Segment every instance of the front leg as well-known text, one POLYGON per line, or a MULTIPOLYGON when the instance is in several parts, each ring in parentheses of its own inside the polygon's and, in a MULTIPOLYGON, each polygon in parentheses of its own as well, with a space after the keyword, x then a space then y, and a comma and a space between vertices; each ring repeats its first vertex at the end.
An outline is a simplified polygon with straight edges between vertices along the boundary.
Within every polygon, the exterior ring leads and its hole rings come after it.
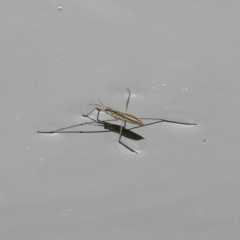
MULTIPOLYGON (((99 114, 99 110, 100 111, 97 107, 92 110, 86 115, 82 114, 84 115, 81 116, 89 118, 89 115, 95 110, 97 110, 98 112, 98 116, 99 114)), ((97 117, 97 119, 98 119, 98 118, 97 117)))
MULTIPOLYGON (((118 142, 124 146, 131 151, 136 153, 137 155, 138 153, 126 145, 122 142, 121 141, 122 132, 123 124, 123 120, 122 122, 120 130, 120 131, 119 135, 120 133, 119 140, 118 142)), ((126 123, 126 122, 125 121, 125 123, 126 123)))

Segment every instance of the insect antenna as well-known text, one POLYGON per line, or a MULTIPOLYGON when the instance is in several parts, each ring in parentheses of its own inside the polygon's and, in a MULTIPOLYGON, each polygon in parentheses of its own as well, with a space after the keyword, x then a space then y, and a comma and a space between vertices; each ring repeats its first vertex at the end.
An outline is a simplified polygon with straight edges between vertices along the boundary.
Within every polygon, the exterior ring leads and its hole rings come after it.
POLYGON ((106 107, 98 98, 98 100, 103 107, 106 108, 106 107))
POLYGON ((87 105, 91 105, 98 106, 102 108, 103 106, 99 104, 93 103, 89 103, 91 104, 85 104, 87 105))
POLYGON ((91 105, 98 106, 102 108, 106 108, 106 107, 98 98, 98 100, 100 104, 92 103, 86 105, 91 105))

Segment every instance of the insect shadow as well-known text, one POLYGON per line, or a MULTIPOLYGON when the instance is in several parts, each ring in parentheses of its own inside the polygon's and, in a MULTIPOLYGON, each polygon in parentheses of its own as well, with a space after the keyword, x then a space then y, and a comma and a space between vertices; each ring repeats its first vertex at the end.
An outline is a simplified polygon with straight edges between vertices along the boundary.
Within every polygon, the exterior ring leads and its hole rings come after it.
POLYGON ((100 104, 87 104, 89 105, 93 105, 98 106, 93 109, 87 114, 81 116, 89 118, 103 125, 103 126, 111 131, 119 133, 119 138, 118 142, 127 148, 131 151, 137 153, 137 152, 132 149, 122 142, 121 141, 121 137, 126 135, 130 133, 128 131, 132 129, 142 127, 148 125, 149 125, 160 122, 166 122, 179 124, 188 125, 197 125, 193 123, 186 123, 167 120, 163 119, 149 118, 140 118, 135 116, 135 115, 128 113, 127 112, 131 94, 129 89, 127 87, 128 95, 129 93, 128 98, 126 102, 126 106, 125 108, 126 112, 122 112, 118 110, 108 107, 107 107, 99 100, 98 100, 100 104), (103 112, 113 117, 114 119, 122 121, 120 125, 111 124, 108 126, 107 120, 105 121, 100 120, 99 117, 100 112, 103 112), (95 110, 97 110, 97 120, 92 119, 92 118, 88 116, 95 110), (129 128, 131 129, 126 129, 126 122, 127 122, 138 125, 137 127, 129 128), (157 120, 157 122, 146 124, 141 120, 157 120), (123 132, 127 131, 128 132, 127 134, 123 132), (112 130, 109 129, 112 128, 112 130))

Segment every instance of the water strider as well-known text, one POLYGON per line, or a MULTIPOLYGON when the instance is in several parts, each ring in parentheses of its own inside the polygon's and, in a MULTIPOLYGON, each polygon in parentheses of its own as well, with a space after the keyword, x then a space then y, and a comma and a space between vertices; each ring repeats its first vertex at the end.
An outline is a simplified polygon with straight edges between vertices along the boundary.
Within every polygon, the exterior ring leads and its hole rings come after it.
POLYGON ((198 125, 193 123, 188 123, 173 121, 164 119, 150 118, 139 118, 131 114, 127 113, 130 97, 131 95, 129 89, 127 89, 129 94, 128 98, 126 102, 126 112, 122 112, 118 110, 109 107, 105 107, 99 99, 101 105, 97 104, 93 104, 101 107, 96 107, 92 110, 86 115, 81 115, 88 118, 92 120, 92 122, 87 122, 67 127, 52 131, 38 131, 38 133, 44 133, 48 134, 57 133, 93 133, 110 132, 114 132, 119 134, 119 138, 118 142, 124 146, 131 151, 137 153, 137 152, 132 149, 121 141, 121 137, 123 136, 130 139, 135 140, 140 140, 145 138, 130 130, 162 122, 165 122, 186 125, 198 125), (103 127, 108 130, 94 131, 62 131, 64 130, 78 126, 86 125, 87 124, 96 124, 103 127), (104 112, 117 120, 121 120, 122 121, 121 125, 114 124, 107 122, 113 120, 107 120, 103 121, 99 119, 99 115, 100 111, 104 112), (89 116, 94 110, 98 110, 97 120, 95 120, 89 116), (138 125, 139 126, 132 127, 128 129, 126 127, 126 122, 138 125), (155 120, 155 122, 144 124, 142 120, 155 120))

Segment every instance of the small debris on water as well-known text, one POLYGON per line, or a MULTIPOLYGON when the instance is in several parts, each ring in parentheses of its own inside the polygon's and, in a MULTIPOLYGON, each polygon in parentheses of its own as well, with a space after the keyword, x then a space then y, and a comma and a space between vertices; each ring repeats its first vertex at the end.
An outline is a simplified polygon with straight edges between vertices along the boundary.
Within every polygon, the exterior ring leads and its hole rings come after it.
POLYGON ((163 84, 163 87, 166 87, 166 84, 163 84))
POLYGON ((59 11, 60 10, 64 9, 62 7, 58 7, 59 11))

